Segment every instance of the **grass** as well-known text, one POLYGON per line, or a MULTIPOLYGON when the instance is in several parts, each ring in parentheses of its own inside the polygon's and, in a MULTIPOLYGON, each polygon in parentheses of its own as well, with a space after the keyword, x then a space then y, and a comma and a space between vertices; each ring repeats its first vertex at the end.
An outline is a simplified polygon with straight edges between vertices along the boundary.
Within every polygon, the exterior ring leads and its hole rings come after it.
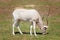
MULTIPOLYGON (((42 1, 38 0, 40 1, 35 0, 37 1, 32 0, 33 1, 35 1, 31 3, 31 0, 25 1, 23 0, 16 0, 18 1, 15 0, 11 1, 5 2, 7 1, 3 2, 0 1, 0 10, 1 8, 0 13, 0 40, 60 40, 60 14, 54 15, 55 16, 51 16, 48 18, 49 24, 48 23, 49 27, 47 30, 48 34, 47 35, 37 34, 39 36, 35 37, 34 35, 30 36, 29 32, 29 28, 30 24, 29 22, 21 22, 21 28, 22 32, 26 32, 22 35, 18 33, 14 36, 12 34, 12 23, 13 25, 12 18, 12 13, 11 15, 12 11, 11 10, 15 7, 19 5, 30 4, 43 5, 47 5, 51 3, 51 5, 60 7, 60 2, 51 2, 53 3, 45 1, 42 1)), ((47 11, 49 9, 43 9, 46 7, 40 7, 36 8, 39 9, 39 8, 43 11, 47 11)), ((37 33, 40 33, 40 29, 37 27, 36 26, 37 33)), ((15 27, 15 32, 19 32, 18 31, 15 27)), ((59 12, 58 11, 58 13, 59 13, 59 12)))
MULTIPOLYGON (((49 27, 47 31, 49 33, 47 35, 37 34, 39 36, 35 37, 34 35, 30 36, 29 31, 29 27, 27 27, 31 25, 30 24, 29 22, 21 22, 21 26, 23 26, 21 28, 22 32, 26 32, 26 33, 22 35, 18 33, 14 36, 12 34, 12 23, 11 18, 7 18, 9 17, 6 18, 6 16, 6 13, 5 16, 2 18, 5 18, 5 19, 1 20, 0 23, 0 40, 60 40, 60 26, 59 28, 60 24, 60 20, 57 19, 60 19, 60 15, 56 15, 48 18, 49 22, 49 27), (57 20, 58 20, 58 21, 57 22, 57 20)), ((40 31, 38 27, 36 28, 38 33, 40 33, 40 31)), ((18 31, 15 27, 15 32, 19 32, 18 31)), ((2 13, 1 15, 3 15, 2 13)), ((1 17, 1 16, 0 15, 0 17, 1 17)))

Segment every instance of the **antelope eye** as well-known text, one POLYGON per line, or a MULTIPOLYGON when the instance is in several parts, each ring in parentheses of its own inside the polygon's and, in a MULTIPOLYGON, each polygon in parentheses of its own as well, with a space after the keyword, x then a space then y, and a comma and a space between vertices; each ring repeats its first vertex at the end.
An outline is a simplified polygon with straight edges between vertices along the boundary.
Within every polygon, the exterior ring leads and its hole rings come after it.
POLYGON ((44 27, 45 30, 48 28, 44 27))

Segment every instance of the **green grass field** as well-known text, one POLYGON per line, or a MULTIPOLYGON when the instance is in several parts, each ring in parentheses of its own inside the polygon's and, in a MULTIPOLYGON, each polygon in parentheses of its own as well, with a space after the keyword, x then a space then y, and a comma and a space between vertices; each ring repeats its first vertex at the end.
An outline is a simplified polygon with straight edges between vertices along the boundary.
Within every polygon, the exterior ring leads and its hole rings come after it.
MULTIPOLYGON (((12 33, 12 23, 13 23, 10 17, 9 18, 9 14, 7 15, 6 13, 5 15, 1 14, 0 17, 4 18, 5 19, 1 19, 0 22, 0 40, 60 40, 60 15, 56 15, 48 18, 49 22, 49 27, 47 31, 49 33, 45 35, 40 34, 36 34, 39 36, 35 37, 34 35, 30 36, 29 31, 29 26, 30 26, 29 22, 21 22, 21 27, 22 25, 21 29, 24 34, 22 35, 18 33, 15 34, 17 35, 13 36, 12 33), (7 20, 6 18, 7 16, 7 20)), ((36 26, 37 32, 38 33, 40 33, 40 29, 37 27, 36 26)), ((19 32, 18 31, 17 28, 15 28, 15 32, 19 32)))
MULTIPOLYGON (((0 40, 60 40, 60 11, 59 10, 60 10, 60 3, 59 2, 52 2, 52 4, 51 4, 51 2, 48 2, 48 1, 42 1, 40 2, 40 0, 38 1, 36 0, 36 1, 32 0, 32 3, 31 2, 30 0, 27 1, 21 0, 22 1, 18 0, 16 1, 16 0, 13 0, 13 1, 0 1, 0 40), (35 5, 42 5, 45 6, 45 5, 49 5, 49 4, 53 5, 53 9, 55 7, 57 8, 57 11, 51 10, 55 12, 51 12, 51 14, 50 15, 53 15, 48 17, 48 25, 49 25, 49 28, 47 29, 48 34, 45 35, 39 34, 40 33, 40 29, 38 27, 36 27, 36 30, 37 30, 37 37, 35 37, 34 35, 31 36, 29 33, 29 26, 30 26, 30 23, 29 22, 21 22, 21 29, 24 34, 22 35, 18 33, 18 31, 17 28, 15 28, 16 35, 14 36, 14 35, 12 35, 12 24, 13 24, 13 21, 12 21, 13 20, 12 13, 13 12, 13 8, 20 5, 25 5, 25 4, 35 4, 35 5), (57 14, 54 14, 54 13, 57 13, 57 14), (20 2, 19 1, 20 1, 20 2), (34 2, 33 2, 34 1, 34 2), (54 15, 53 14, 54 14, 54 15)), ((41 7, 41 10, 44 12, 46 9, 44 9, 44 7, 41 7)), ((40 7, 36 9, 39 9, 40 7)), ((56 10, 56 9, 55 9, 56 10)))

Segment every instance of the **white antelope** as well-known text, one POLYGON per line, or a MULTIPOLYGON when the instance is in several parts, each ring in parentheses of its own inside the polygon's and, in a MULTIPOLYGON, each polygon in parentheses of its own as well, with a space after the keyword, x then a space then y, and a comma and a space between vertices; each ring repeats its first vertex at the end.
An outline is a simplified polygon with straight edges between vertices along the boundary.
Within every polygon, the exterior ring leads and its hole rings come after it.
POLYGON ((26 21, 27 21, 31 22, 30 31, 30 35, 32 35, 32 26, 34 30, 34 35, 37 36, 36 34, 36 30, 35 27, 36 29, 36 24, 38 24, 40 29, 41 29, 42 33, 45 34, 46 34, 46 27, 48 26, 44 26, 42 20, 41 16, 40 15, 37 11, 38 10, 32 9, 20 9, 18 8, 14 10, 13 13, 14 20, 13 27, 13 35, 15 35, 14 30, 15 25, 16 26, 21 34, 23 34, 19 27, 19 23, 21 20, 26 21))

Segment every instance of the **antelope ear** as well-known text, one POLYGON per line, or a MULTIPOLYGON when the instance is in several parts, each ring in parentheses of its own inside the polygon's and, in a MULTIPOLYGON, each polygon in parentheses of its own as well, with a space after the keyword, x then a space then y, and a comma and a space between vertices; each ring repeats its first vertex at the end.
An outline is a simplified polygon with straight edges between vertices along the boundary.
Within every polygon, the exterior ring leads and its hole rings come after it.
POLYGON ((47 26, 43 26, 47 28, 49 27, 47 26))

